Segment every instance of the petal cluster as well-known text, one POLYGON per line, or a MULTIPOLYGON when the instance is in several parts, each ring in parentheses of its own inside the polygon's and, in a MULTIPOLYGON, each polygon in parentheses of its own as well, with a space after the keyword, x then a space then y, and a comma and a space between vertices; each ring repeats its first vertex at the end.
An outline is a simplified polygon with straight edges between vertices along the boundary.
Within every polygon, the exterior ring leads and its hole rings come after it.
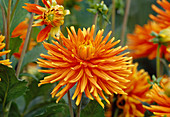
POLYGON ((45 8, 40 6, 40 5, 25 3, 28 6, 23 6, 27 11, 32 12, 37 14, 39 14, 34 17, 35 21, 36 20, 33 25, 33 26, 37 26, 48 25, 42 30, 41 30, 37 37, 37 41, 40 42, 46 39, 48 39, 49 34, 51 34, 52 37, 58 37, 60 32, 60 26, 63 25, 64 21, 64 16, 69 14, 70 13, 69 10, 64 10, 64 7, 62 5, 58 5, 56 1, 54 0, 42 0, 45 6, 45 8))
MULTIPOLYGON (((22 51, 24 45, 27 32, 28 26, 28 20, 30 19, 27 18, 19 24, 18 25, 14 30, 13 29, 12 36, 10 37, 14 38, 20 36, 20 38, 21 38, 23 42, 22 41, 21 45, 19 49, 19 52, 18 53, 14 53, 14 55, 16 58, 20 58, 22 51)), ((28 46, 28 50, 30 50, 38 43, 35 42, 33 38, 31 38, 28 46)))
MULTIPOLYGON (((139 58, 148 57, 150 59, 154 59, 156 57, 156 53, 158 45, 157 43, 153 43, 151 40, 155 37, 150 35, 153 30, 155 33, 159 33, 162 29, 159 24, 155 23, 157 22, 150 21, 150 23, 149 21, 147 25, 146 23, 143 27, 138 25, 136 26, 133 34, 129 34, 127 35, 128 41, 128 45, 131 52, 130 55, 134 57, 135 58, 139 58)), ((163 57, 163 56, 168 60, 170 60, 170 55, 169 50, 168 52, 166 46, 162 45, 161 44, 160 51, 160 56, 163 57)))
POLYGON ((103 108, 105 106, 101 101, 101 97, 108 103, 110 103, 106 97, 105 98, 104 92, 109 95, 112 95, 113 93, 120 94, 126 94, 123 89, 127 87, 123 84, 129 82, 128 77, 131 73, 131 66, 132 68, 131 61, 132 57, 126 57, 128 52, 121 54, 128 47, 113 47, 119 43, 119 40, 114 42, 114 38, 108 40, 112 32, 109 32, 103 40, 103 34, 104 30, 99 30, 96 36, 97 37, 93 37, 95 28, 94 24, 91 29, 90 28, 86 29, 84 27, 82 31, 80 28, 76 34, 74 27, 69 28, 72 30, 67 29, 68 33, 68 39, 61 33, 61 38, 63 42, 64 47, 59 44, 59 43, 55 41, 51 44, 45 42, 43 43, 44 47, 48 50, 48 55, 41 54, 41 57, 47 60, 42 59, 38 59, 38 63, 40 67, 50 68, 46 70, 39 70, 40 72, 52 74, 40 81, 39 85, 58 82, 57 86, 53 90, 51 93, 52 97, 58 97, 57 102, 66 94, 68 90, 75 86, 76 88, 72 98, 74 100, 77 96, 76 105, 79 105, 83 91, 90 100, 96 99, 103 108))
MULTIPOLYGON (((170 97, 167 96, 164 92, 165 90, 161 88, 156 84, 154 84, 152 89, 150 91, 147 96, 152 99, 152 100, 158 104, 159 105, 150 105, 150 107, 146 106, 143 107, 154 113, 154 115, 157 115, 155 116, 160 117, 166 115, 168 117, 170 116, 170 97)), ((164 89, 164 85, 160 85, 163 87, 164 89)))
MULTIPOLYGON (((5 36, 0 35, 0 57, 4 55, 5 55, 11 51, 9 50, 5 51, 1 51, 5 48, 5 43, 3 43, 3 41, 5 38, 5 36)), ((10 67, 11 62, 9 62, 9 59, 5 59, 7 60, 0 60, 0 64, 6 65, 10 67)))
POLYGON ((166 28, 170 26, 170 19, 169 21, 170 17, 170 2, 169 2, 166 0, 157 0, 157 2, 163 9, 162 11, 162 9, 157 7, 156 5, 152 5, 152 9, 159 14, 156 16, 155 16, 151 14, 149 15, 151 19, 157 22, 158 24, 159 22, 159 24, 162 28, 166 28))
POLYGON ((136 63, 132 69, 132 74, 128 77, 130 81, 130 82, 124 85, 128 87, 124 90, 127 94, 128 95, 118 95, 118 97, 117 104, 118 108, 122 109, 123 111, 122 115, 119 116, 124 117, 143 117, 144 115, 145 110, 142 106, 142 105, 141 101, 146 102, 150 102, 151 100, 145 95, 149 92, 150 84, 146 81, 151 78, 150 77, 147 72, 145 72, 142 68, 139 72, 137 69, 138 64, 136 63))

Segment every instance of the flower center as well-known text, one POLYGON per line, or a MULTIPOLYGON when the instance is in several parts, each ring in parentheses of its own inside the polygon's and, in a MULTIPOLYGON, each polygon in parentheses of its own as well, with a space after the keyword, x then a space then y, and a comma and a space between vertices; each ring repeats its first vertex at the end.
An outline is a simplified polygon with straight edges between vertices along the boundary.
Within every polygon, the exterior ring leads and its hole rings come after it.
POLYGON ((90 60, 93 55, 94 55, 95 49, 92 43, 90 42, 92 41, 86 41, 85 43, 79 46, 78 55, 79 55, 81 59, 86 60, 90 60))
POLYGON ((55 14, 54 16, 54 11, 52 10, 47 11, 44 15, 46 23, 47 22, 52 22, 54 18, 55 14))

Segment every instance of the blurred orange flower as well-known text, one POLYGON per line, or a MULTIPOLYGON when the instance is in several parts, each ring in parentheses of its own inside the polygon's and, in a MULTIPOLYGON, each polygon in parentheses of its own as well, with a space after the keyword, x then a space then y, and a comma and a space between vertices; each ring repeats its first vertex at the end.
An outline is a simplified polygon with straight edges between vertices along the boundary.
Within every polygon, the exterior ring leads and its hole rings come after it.
MULTIPOLYGON (((26 18, 25 21, 22 22, 13 30, 12 35, 11 37, 14 38, 20 36, 20 37, 23 41, 21 44, 20 49, 19 47, 19 52, 17 53, 12 54, 17 58, 20 58, 24 44, 27 32, 28 26, 28 20, 30 19, 26 18)), ((35 40, 31 38, 31 39, 28 46, 28 50, 32 50, 32 48, 36 45, 38 44, 34 41, 35 40)))
POLYGON ((46 7, 45 8, 40 6, 41 5, 25 3, 28 6, 23 6, 27 11, 32 12, 38 14, 37 16, 34 16, 34 19, 38 20, 34 22, 33 26, 37 26, 48 25, 45 28, 40 31, 37 37, 37 42, 41 42, 46 39, 48 39, 50 33, 53 38, 59 37, 60 31, 60 26, 63 25, 64 21, 64 16, 70 14, 69 10, 64 10, 64 7, 62 5, 58 5, 56 1, 54 0, 49 0, 51 1, 46 0, 42 0, 42 1, 46 7))
MULTIPOLYGON (((0 50, 4 49, 5 45, 5 43, 2 43, 5 38, 5 36, 0 35, 0 50)), ((9 59, 8 59, 4 60, 0 60, 0 64, 6 65, 10 67, 12 66, 10 66, 11 62, 9 62, 9 59)), ((0 57, 10 52, 10 50, 6 50, 8 51, 0 51, 0 57)))
MULTIPOLYGON (((65 5, 63 4, 66 3, 66 6, 68 2, 73 3, 72 8, 73 6, 76 10, 80 10, 80 6, 75 3, 80 2, 83 0, 56 0, 57 4, 61 5, 65 5)), ((70 6, 70 5, 69 4, 69 6, 70 6)))
POLYGON ((169 21, 170 17, 170 2, 169 2, 166 0, 157 0, 157 3, 165 10, 163 10, 159 8, 155 5, 153 3, 152 8, 153 10, 159 14, 156 16, 155 16, 151 14, 149 16, 150 18, 158 23, 159 23, 160 27, 165 28, 169 27, 170 25, 170 19, 169 21))
MULTIPOLYGON (((152 112, 157 116, 155 117, 160 117, 166 115, 166 117, 170 117, 170 97, 168 97, 165 93, 164 87, 165 85, 161 83, 161 85, 163 88, 163 89, 161 88, 156 84, 153 85, 153 87, 147 95, 148 97, 152 99, 152 100, 158 104, 159 105, 150 105, 150 107, 146 106, 142 106, 152 112)), ((170 80, 169 81, 170 83, 170 80)))
MULTIPOLYGON (((147 23, 149 24, 146 24, 142 27, 138 25, 136 26, 133 34, 129 34, 127 35, 128 41, 127 39, 128 43, 128 46, 131 52, 130 55, 134 57, 134 58, 138 58, 147 57, 150 59, 154 59, 156 56, 158 44, 156 44, 150 41, 155 37, 153 36, 151 36, 151 32, 153 31, 157 33, 158 33, 163 29, 159 26, 160 25, 155 22, 150 21, 150 22, 147 23)), ((160 56, 163 57, 163 56, 168 60, 170 60, 170 53, 167 49, 166 46, 162 45, 161 44, 160 51, 160 56)))
POLYGON ((136 63, 134 67, 132 69, 132 74, 128 77, 130 81, 129 83, 123 84, 128 87, 124 90, 127 94, 128 95, 118 95, 118 97, 117 104, 118 108, 123 109, 123 113, 119 116, 122 117, 144 117, 144 114, 145 110, 142 106, 142 105, 141 101, 145 102, 149 102, 151 101, 146 95, 148 92, 151 85, 146 81, 149 79, 150 79, 150 77, 147 72, 145 72, 142 68, 139 72, 137 69, 138 64, 136 63))
POLYGON ((47 70, 39 70, 40 72, 52 74, 46 77, 40 81, 39 86, 43 84, 59 82, 56 86, 51 93, 53 97, 59 97, 56 102, 58 102, 67 92, 70 89, 74 86, 76 86, 76 89, 72 97, 73 101, 77 96, 76 105, 79 105, 81 98, 83 92, 85 92, 86 96, 92 100, 95 98, 104 109, 104 105, 101 101, 100 95, 107 103, 110 103, 103 93, 104 92, 109 95, 112 95, 113 93, 120 94, 127 94, 122 90, 127 87, 122 84, 130 81, 126 79, 132 72, 128 69, 132 66, 130 61, 133 57, 125 57, 129 53, 119 54, 128 48, 126 47, 120 47, 112 48, 119 43, 119 40, 114 42, 114 37, 109 42, 108 39, 112 33, 110 31, 102 41, 104 30, 99 30, 97 34, 94 41, 93 35, 94 35, 95 26, 93 25, 90 31, 89 27, 87 30, 84 27, 83 30, 79 29, 77 35, 74 27, 70 27, 71 31, 67 28, 68 34, 68 39, 61 33, 61 38, 63 41, 64 47, 57 42, 53 41, 54 45, 45 42, 43 43, 44 47, 48 50, 48 55, 41 54, 40 56, 48 60, 38 59, 38 63, 40 67, 51 68, 47 70), (64 88, 59 91, 62 86, 64 88))

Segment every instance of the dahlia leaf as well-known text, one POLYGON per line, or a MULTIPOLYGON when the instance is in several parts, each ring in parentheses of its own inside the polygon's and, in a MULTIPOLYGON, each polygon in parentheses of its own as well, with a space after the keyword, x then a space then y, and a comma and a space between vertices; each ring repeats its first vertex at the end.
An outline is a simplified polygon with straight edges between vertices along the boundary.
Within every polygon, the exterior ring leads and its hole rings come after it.
POLYGON ((11 38, 10 41, 10 47, 11 53, 10 51, 10 56, 11 58, 12 54, 19 51, 19 48, 22 42, 22 41, 23 40, 18 37, 14 38, 11 38))
POLYGON ((43 117, 41 116, 45 117, 52 116, 57 116, 55 117, 61 116, 65 117, 69 115, 69 110, 67 104, 59 103, 57 104, 53 104, 49 106, 45 107, 44 108, 44 112, 43 112, 35 117, 43 117))
MULTIPOLYGON (((16 26, 22 21, 27 17, 25 16, 29 13, 21 7, 24 6, 24 3, 28 3, 30 1, 28 0, 19 0, 18 4, 16 8, 16 10, 12 18, 12 16, 11 17, 12 19, 10 20, 12 21, 11 25, 11 29, 9 30, 13 31, 16 26)), ((17 0, 13 0, 12 9, 13 10, 15 9, 13 9, 15 4, 17 0)))
POLYGON ((9 117, 21 117, 18 106, 17 105, 15 102, 12 102, 11 107, 9 113, 9 117))
POLYGON ((90 101, 86 107, 81 111, 81 117, 87 117, 87 112, 88 114, 88 116, 91 117, 104 117, 104 109, 99 105, 97 101, 93 100, 95 101, 90 101))
POLYGON ((9 102, 24 94, 27 88, 26 85, 27 83, 24 81, 20 81, 16 78, 15 73, 15 71, 11 68, 8 67, 1 64, 0 65, 0 79, 1 77, 0 86, 0 90, 1 88, 0 94, 0 98, 1 98, 3 102, 3 106, 4 106, 9 102))
POLYGON ((23 63, 21 67, 22 70, 23 68, 23 67, 29 63, 34 62, 38 59, 37 58, 41 57, 40 56, 40 53, 46 53, 46 49, 42 46, 44 45, 38 45, 36 46, 32 49, 32 50, 27 52, 24 58, 23 63))

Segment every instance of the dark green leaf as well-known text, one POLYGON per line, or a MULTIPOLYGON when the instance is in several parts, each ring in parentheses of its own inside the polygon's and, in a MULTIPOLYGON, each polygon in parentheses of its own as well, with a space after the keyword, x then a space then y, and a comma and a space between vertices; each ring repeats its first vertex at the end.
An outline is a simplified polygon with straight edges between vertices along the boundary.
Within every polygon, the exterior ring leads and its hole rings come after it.
POLYGON ((1 91, 0 92, 0 97, 3 101, 5 105, 6 102, 6 104, 10 101, 15 99, 20 96, 23 95, 23 92, 24 94, 27 88, 26 85, 27 83, 24 81, 20 81, 16 78, 15 73, 15 71, 11 68, 8 67, 1 64, 0 65, 0 79, 1 77, 0 87, 1 91))
POLYGON ((39 58, 41 53, 46 53, 47 50, 44 48, 42 44, 35 46, 32 50, 27 52, 24 58, 23 63, 21 67, 22 70, 23 68, 23 67, 29 63, 34 62, 38 59, 36 58, 39 58))
POLYGON ((21 73, 19 76, 19 77, 26 76, 30 77, 36 80, 36 81, 40 80, 34 75, 29 73, 21 73))
POLYGON ((10 41, 10 49, 8 50, 11 50, 10 54, 10 58, 12 54, 19 51, 19 47, 21 46, 22 41, 23 40, 18 37, 15 38, 11 38, 10 41))
POLYGON ((56 104, 53 104, 49 106, 45 107, 44 108, 45 111, 35 117, 66 117, 70 114, 69 113, 68 105, 60 103, 56 104))
POLYGON ((16 103, 12 102, 11 107, 9 113, 9 117, 21 117, 18 107, 16 103))
POLYGON ((90 101, 87 106, 83 109, 81 113, 81 117, 87 117, 87 113, 89 117, 104 117, 104 110, 97 101, 93 100, 95 101, 90 101))

